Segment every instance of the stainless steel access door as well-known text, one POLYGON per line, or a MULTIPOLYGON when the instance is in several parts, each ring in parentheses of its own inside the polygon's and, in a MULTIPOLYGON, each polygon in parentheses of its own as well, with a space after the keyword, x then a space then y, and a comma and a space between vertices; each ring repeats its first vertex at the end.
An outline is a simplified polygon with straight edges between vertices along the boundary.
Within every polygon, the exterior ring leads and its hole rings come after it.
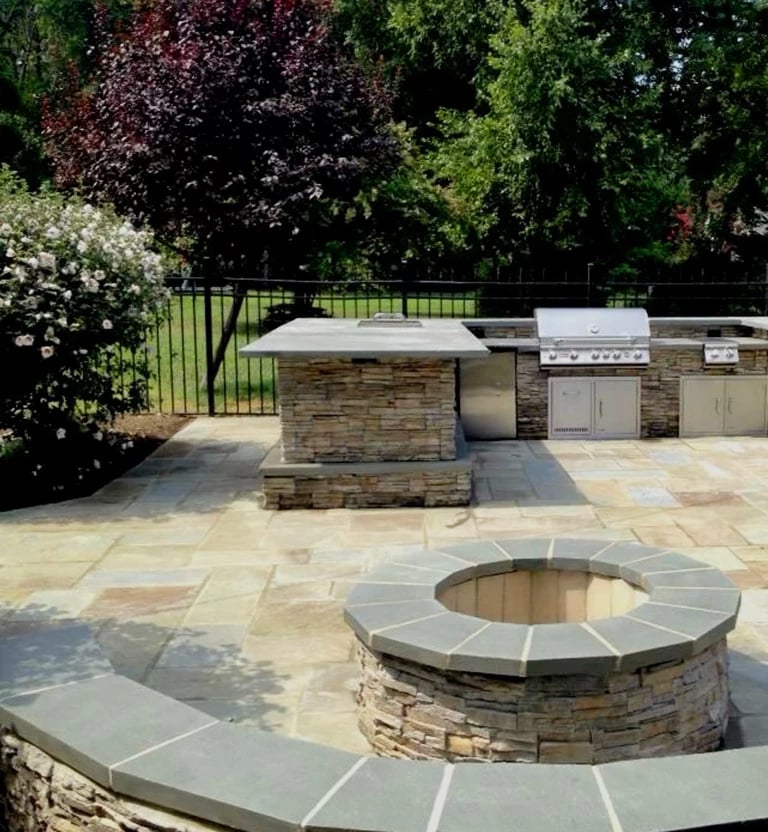
POLYGON ((461 421, 467 438, 481 440, 512 439, 516 437, 516 354, 512 352, 497 352, 484 359, 460 359, 460 401, 461 421))

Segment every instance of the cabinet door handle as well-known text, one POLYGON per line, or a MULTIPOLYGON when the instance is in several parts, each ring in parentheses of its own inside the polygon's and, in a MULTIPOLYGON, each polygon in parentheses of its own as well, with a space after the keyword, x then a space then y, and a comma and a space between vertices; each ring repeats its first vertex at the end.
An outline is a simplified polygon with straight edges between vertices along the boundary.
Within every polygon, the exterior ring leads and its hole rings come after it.
POLYGON ((727 410, 728 414, 732 414, 732 401, 733 401, 732 397, 728 397, 727 400, 727 410))
POLYGON ((598 403, 599 405, 598 409, 599 413, 599 418, 601 418, 602 420, 603 414, 603 402, 601 398, 598 403))
POLYGON ((720 412, 720 397, 716 397, 715 400, 715 410, 718 415, 720 412))

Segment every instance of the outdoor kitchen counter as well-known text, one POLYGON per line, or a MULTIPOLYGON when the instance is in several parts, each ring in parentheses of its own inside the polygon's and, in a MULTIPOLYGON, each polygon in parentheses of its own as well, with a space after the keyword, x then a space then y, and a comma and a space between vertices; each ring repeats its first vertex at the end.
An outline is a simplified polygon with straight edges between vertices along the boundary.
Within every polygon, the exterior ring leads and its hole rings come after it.
POLYGON ((517 337, 503 338, 496 337, 492 338, 480 338, 480 343, 492 351, 506 351, 515 350, 519 352, 538 352, 539 348, 539 344, 538 339, 529 337, 517 337))
POLYGON ((304 319, 299 318, 281 326, 240 349, 239 353, 244 357, 328 358, 345 359, 408 358, 441 359, 464 358, 483 358, 489 351, 456 319, 365 320, 338 318, 304 319))
MULTIPOLYGON (((741 351, 756 350, 768 350, 768 339, 744 336, 729 336, 722 339, 699 337, 684 338, 680 337, 665 337, 651 338, 650 343, 652 349, 668 349, 672 350, 691 349, 700 349, 705 342, 720 340, 736 344, 741 351)), ((536 352, 540 349, 538 339, 529 337, 516 337, 504 338, 495 337, 491 338, 479 338, 480 342, 491 351, 507 350, 505 351, 515 350, 519 352, 536 352)))
POLYGON ((700 349, 704 343, 715 341, 734 344, 742 351, 755 350, 768 350, 768 340, 749 336, 728 336, 722 338, 691 337, 693 338, 667 337, 651 338, 651 348, 670 349, 700 349))

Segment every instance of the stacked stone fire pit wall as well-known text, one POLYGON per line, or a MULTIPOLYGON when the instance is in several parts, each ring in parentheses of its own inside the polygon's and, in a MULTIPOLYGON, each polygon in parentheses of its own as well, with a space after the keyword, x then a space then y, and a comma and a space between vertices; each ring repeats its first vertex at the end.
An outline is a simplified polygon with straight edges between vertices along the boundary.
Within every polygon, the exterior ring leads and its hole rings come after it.
MULTIPOLYGON (((734 627, 741 593, 717 570, 675 552, 635 544, 561 539, 477 542, 409 558, 374 571, 349 597, 345 616, 357 635, 361 677, 358 698, 360 729, 377 752, 386 756, 428 759, 589 764, 718 749, 727 726, 728 708, 726 633, 734 627), (604 593, 608 613, 603 617, 574 616, 587 605, 600 610, 602 602, 572 591, 550 596, 563 615, 550 618, 551 623, 518 623, 519 586, 507 614, 497 595, 509 576, 552 576, 603 575, 642 588, 638 605, 628 609, 622 598, 619 614, 610 615, 610 600, 617 597, 615 580, 598 581, 594 587, 604 593), (451 611, 441 601, 453 587, 465 612, 451 611)), ((533 581, 533 585, 557 585, 557 581, 533 581)), ((533 606, 547 606, 543 593, 533 606)))
POLYGON ((360 645, 357 650, 363 676, 359 691, 360 729, 377 752, 385 756, 416 759, 445 758, 452 760, 470 759, 492 762, 593 763, 714 750, 719 747, 727 720, 727 655, 723 640, 690 659, 645 667, 631 673, 616 673, 606 677, 581 675, 564 677, 554 675, 514 680, 486 675, 435 671, 415 663, 380 656, 360 645))

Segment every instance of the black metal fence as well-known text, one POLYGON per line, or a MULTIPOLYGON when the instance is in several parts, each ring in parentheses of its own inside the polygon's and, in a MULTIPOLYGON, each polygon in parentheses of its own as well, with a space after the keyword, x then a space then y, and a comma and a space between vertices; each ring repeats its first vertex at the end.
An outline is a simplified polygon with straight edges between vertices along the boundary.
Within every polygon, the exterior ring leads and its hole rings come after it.
POLYGON ((368 283, 351 284, 344 287, 284 282, 279 287, 248 279, 232 279, 214 286, 193 278, 174 282, 163 321, 153 328, 141 353, 124 357, 123 372, 126 379, 135 377, 141 364, 152 373, 147 410, 197 414, 274 414, 277 409, 275 360, 240 358, 238 350, 270 329, 294 317, 369 317, 378 311, 401 312, 411 317, 449 317, 466 319, 531 316, 535 306, 638 306, 646 308, 651 316, 768 314, 768 272, 765 278, 716 279, 701 275, 671 279, 669 274, 642 281, 598 280, 589 264, 573 275, 563 274, 553 280, 545 271, 534 276, 508 270, 466 279, 395 280, 379 285, 368 283))

